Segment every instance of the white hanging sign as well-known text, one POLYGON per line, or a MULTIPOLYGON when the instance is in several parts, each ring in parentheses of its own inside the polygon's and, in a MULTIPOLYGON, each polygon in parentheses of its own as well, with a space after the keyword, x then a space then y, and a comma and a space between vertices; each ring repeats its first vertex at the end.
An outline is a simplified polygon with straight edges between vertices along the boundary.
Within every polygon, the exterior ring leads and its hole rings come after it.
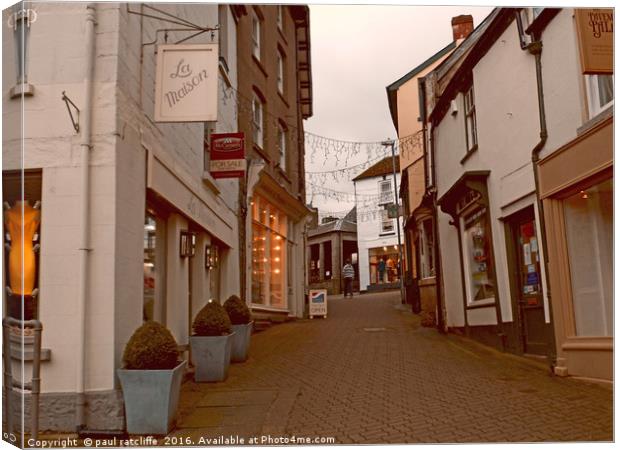
POLYGON ((218 66, 218 44, 194 44, 190 45, 158 45, 154 120, 158 122, 204 122, 217 120, 218 66))

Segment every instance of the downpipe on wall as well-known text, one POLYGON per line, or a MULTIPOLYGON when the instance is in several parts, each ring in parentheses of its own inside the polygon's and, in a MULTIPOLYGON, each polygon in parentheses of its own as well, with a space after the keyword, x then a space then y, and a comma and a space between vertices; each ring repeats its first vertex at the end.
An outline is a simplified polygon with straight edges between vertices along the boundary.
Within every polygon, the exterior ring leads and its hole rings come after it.
POLYGON ((92 115, 95 48, 96 4, 89 2, 86 6, 85 27, 85 50, 86 60, 84 84, 84 105, 83 124, 80 143, 81 155, 80 165, 81 173, 80 208, 81 220, 80 224, 79 273, 79 296, 77 306, 77 320, 78 334, 77 339, 76 390, 76 427, 78 432, 85 428, 85 361, 86 357, 85 350, 85 329, 89 254, 91 250, 89 236, 89 219, 90 211, 89 207, 90 185, 90 155, 92 148, 92 115))
POLYGON ((541 61, 542 47, 542 41, 538 39, 525 46, 526 50, 535 57, 538 105, 539 109, 540 140, 532 150, 531 155, 532 166, 535 184, 535 194, 540 226, 540 232, 541 242, 544 254, 543 263, 545 275, 545 293, 549 310, 549 314, 551 329, 551 336, 549 340, 549 348, 547 356, 551 372, 553 375, 556 362, 555 339, 553 327, 553 314, 551 300, 551 294, 548 264, 549 259, 548 254, 546 226, 543 203, 540 197, 540 189, 538 167, 538 163, 540 159, 540 154, 546 143, 548 136, 546 121, 542 75, 542 65, 541 61))

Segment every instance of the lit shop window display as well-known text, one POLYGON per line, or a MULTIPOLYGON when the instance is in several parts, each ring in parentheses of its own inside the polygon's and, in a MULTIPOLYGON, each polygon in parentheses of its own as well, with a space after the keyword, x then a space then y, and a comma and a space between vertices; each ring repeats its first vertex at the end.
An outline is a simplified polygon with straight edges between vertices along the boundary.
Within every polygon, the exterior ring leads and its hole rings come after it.
POLYGON ((287 308, 285 291, 287 248, 287 216, 266 200, 259 196, 255 196, 251 203, 252 211, 252 303, 280 308, 287 308))
POLYGON ((564 216, 570 272, 575 330, 576 336, 613 336, 613 180, 608 180, 571 195, 563 201, 564 216))
POLYGON ((463 253, 467 292, 467 299, 469 303, 485 300, 494 300, 495 296, 494 275, 493 271, 491 237, 488 221, 486 208, 481 208, 461 218, 463 238, 463 253))

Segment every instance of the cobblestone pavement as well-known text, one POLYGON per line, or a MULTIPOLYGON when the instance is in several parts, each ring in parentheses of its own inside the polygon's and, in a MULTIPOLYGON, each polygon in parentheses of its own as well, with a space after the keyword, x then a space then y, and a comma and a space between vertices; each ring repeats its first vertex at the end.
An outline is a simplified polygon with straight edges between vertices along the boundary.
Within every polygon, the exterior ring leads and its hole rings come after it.
POLYGON ((184 383, 178 427, 171 435, 177 437, 214 437, 218 435, 332 437, 339 443, 529 442, 538 441, 609 441, 613 439, 612 388, 577 380, 550 376, 548 371, 529 361, 492 350, 455 336, 442 336, 434 330, 420 327, 418 318, 398 305, 397 293, 382 293, 330 301, 328 319, 301 320, 276 326, 253 336, 249 361, 232 365, 226 382, 206 384, 184 383))

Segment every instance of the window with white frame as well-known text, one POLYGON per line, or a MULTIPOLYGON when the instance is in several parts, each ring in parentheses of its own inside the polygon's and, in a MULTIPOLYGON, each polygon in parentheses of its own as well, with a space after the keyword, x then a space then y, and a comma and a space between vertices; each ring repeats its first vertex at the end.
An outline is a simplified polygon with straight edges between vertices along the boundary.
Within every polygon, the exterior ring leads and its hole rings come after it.
POLYGON ((278 125, 278 136, 279 158, 279 165, 282 170, 286 172, 286 149, 287 135, 287 131, 283 125, 280 122, 278 125))
POLYGON ((594 117, 608 107, 613 105, 614 99, 613 75, 604 75, 586 75, 587 92, 589 108, 589 114, 590 118, 594 117))
POLYGON ((393 198, 392 183, 388 180, 379 180, 379 205, 386 204, 392 202, 393 198))
POLYGON ((256 59, 260 60, 261 48, 261 23, 260 19, 254 11, 252 14, 252 51, 253 55, 256 59))
POLYGON ((432 218, 428 218, 419 223, 418 229, 419 243, 418 249, 420 256, 420 266, 421 264, 420 272, 421 278, 426 278, 435 276, 434 238, 432 218))
POLYGON ((277 84, 278 92, 282 94, 284 93, 284 57, 281 51, 278 49, 277 57, 278 55, 277 64, 277 84))
POLYGON ((467 303, 483 302, 487 303, 494 302, 495 296, 494 269, 492 255, 492 243, 490 226, 487 208, 483 207, 474 210, 460 218, 460 226, 462 241, 462 251, 467 298, 467 303))
POLYGON ((229 61, 228 48, 228 5, 218 5, 218 18, 219 28, 218 32, 219 36, 219 55, 221 61, 222 59, 226 68, 229 61))
POLYGON ((277 8, 277 25, 278 29, 282 31, 283 29, 283 5, 278 5, 277 8))
POLYGON ((394 233, 395 230, 394 225, 394 219, 389 218, 387 210, 382 210, 381 213, 381 234, 394 233))
POLYGON ((477 147, 476 115, 475 108, 474 91, 473 84, 467 91, 464 96, 465 115, 466 137, 466 141, 467 151, 474 151, 477 147))
POLYGON ((263 104, 261 100, 255 92, 252 101, 252 117, 253 139, 254 144, 261 148, 263 147, 263 127, 263 104))

